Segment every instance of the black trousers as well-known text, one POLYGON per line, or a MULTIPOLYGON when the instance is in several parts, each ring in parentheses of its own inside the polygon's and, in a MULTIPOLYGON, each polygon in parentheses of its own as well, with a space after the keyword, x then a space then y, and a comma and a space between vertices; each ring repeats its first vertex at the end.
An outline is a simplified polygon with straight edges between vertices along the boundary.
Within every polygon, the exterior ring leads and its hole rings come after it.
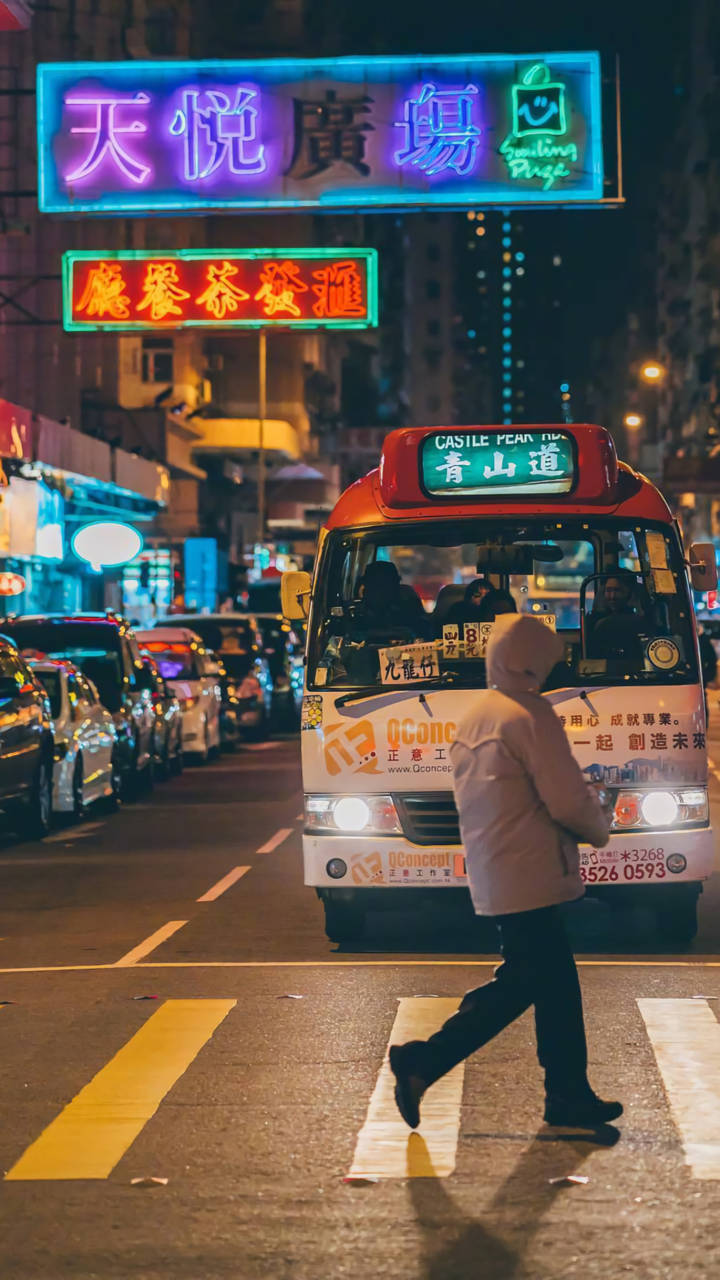
POLYGON ((427 1042, 417 1042, 419 1074, 430 1084, 498 1034, 528 1008, 534 1005, 538 1058, 545 1072, 546 1093, 564 1096, 587 1093, 587 1053, 580 986, 574 959, 558 907, 551 907, 492 918, 500 934, 503 961, 490 982, 466 994, 458 1010, 427 1042))

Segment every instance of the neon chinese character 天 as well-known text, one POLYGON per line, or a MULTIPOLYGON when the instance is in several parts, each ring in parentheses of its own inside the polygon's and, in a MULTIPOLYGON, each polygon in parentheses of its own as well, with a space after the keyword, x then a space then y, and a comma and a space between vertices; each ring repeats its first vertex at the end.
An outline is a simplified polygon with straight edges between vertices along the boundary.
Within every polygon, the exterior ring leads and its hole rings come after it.
POLYGON ((357 118, 369 113, 372 99, 366 96, 338 100, 336 89, 328 89, 323 99, 313 100, 294 99, 294 151, 285 175, 305 179, 314 177, 339 162, 345 162, 366 178, 371 173, 365 158, 366 134, 375 128, 367 121, 357 118))
POLYGON ((256 90, 238 86, 233 102, 228 94, 220 90, 208 90, 204 94, 194 89, 183 90, 181 101, 170 124, 170 134, 184 139, 184 176, 187 181, 205 180, 224 166, 230 174, 245 175, 264 173, 267 167, 264 145, 257 140, 258 110, 253 101, 259 96, 256 90))
POLYGON ((237 312, 240 302, 249 299, 250 295, 232 281, 230 277, 237 275, 239 269, 230 262, 224 260, 220 266, 211 262, 206 271, 207 287, 195 300, 199 305, 203 305, 217 319, 223 319, 228 312, 237 312))
POLYGON ((464 89, 438 89, 432 82, 422 86, 417 98, 406 99, 404 110, 404 121, 397 126, 405 130, 405 147, 395 154, 395 161, 399 168, 411 163, 430 177, 452 168, 460 176, 470 173, 476 164, 481 129, 473 120, 473 109, 478 99, 478 86, 469 83, 464 89))
POLYGON ((179 278, 175 262, 151 262, 148 266, 143 286, 144 294, 137 308, 138 312, 149 307, 151 320, 160 321, 169 315, 182 316, 184 310, 176 304, 188 298, 190 294, 179 286, 179 278))
POLYGON ((333 263, 312 272, 314 280, 320 281, 311 287, 318 299, 313 305, 313 312, 319 318, 326 317, 330 318, 361 316, 365 315, 366 309, 363 297, 362 280, 355 261, 347 260, 333 263))
POLYGON ((78 312, 85 312, 87 316, 109 316, 116 320, 127 319, 130 313, 130 297, 125 293, 126 285, 122 275, 122 263, 101 261, 98 265, 90 268, 84 290, 76 306, 78 312))
POLYGON ((122 123, 116 116, 119 110, 130 107, 148 107, 151 97, 142 91, 132 95, 119 95, 92 94, 65 98, 65 106, 73 108, 95 108, 95 123, 74 125, 69 131, 73 134, 92 134, 92 144, 86 156, 76 169, 63 175, 68 184, 91 177, 97 170, 106 155, 131 182, 142 185, 153 171, 150 166, 141 162, 126 149, 120 139, 120 135, 138 135, 147 133, 148 127, 147 120, 135 118, 122 123))
POLYGON ((308 287, 299 277, 299 268, 296 263, 287 260, 281 263, 268 263, 260 274, 261 288, 255 293, 255 300, 263 302, 265 313, 269 318, 283 311, 298 318, 302 313, 295 300, 295 294, 308 291, 308 287))
POLYGON ((463 459, 460 453, 456 451, 451 451, 446 454, 445 461, 434 469, 445 472, 444 478, 446 483, 451 484, 461 484, 463 477, 462 468, 470 465, 469 460, 463 459))

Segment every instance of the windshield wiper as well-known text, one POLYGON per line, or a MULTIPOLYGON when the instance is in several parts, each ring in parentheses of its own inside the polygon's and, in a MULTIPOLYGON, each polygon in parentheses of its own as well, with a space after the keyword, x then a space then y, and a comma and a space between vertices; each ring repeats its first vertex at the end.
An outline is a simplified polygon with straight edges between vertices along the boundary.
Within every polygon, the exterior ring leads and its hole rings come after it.
POLYGON ((394 691, 406 693, 416 692, 422 697, 423 690, 428 687, 435 688, 453 685, 460 680, 460 673, 449 671, 443 673, 438 677, 430 677, 416 684, 381 685, 372 687, 363 691, 348 692, 337 699, 335 703, 335 707, 341 707, 394 691))

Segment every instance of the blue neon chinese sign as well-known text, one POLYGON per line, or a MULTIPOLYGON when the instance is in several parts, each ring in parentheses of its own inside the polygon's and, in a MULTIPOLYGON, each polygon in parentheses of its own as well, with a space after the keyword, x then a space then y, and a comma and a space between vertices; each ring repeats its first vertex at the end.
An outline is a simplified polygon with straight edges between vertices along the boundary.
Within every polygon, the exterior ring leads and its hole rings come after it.
POLYGON ((38 68, 39 207, 50 212, 140 213, 153 210, 292 208, 343 209, 538 203, 593 202, 604 196, 599 54, 588 52, 486 57, 297 59, 232 62, 135 62, 42 64, 38 68))

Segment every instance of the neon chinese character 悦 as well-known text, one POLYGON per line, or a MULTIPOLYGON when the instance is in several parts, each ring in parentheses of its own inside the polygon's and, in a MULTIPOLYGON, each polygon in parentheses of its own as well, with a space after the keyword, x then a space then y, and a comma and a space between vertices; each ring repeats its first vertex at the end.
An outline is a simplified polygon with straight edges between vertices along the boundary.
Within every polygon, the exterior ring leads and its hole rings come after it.
POLYGON ((175 262, 157 262, 149 264, 143 285, 144 295, 138 306, 138 311, 149 307, 151 320, 158 321, 169 315, 182 316, 182 308, 176 304, 191 295, 179 286, 179 279, 175 262))
POLYGON ((488 479, 500 476, 511 478, 515 475, 517 465, 513 462, 509 462, 507 466, 503 466, 504 460, 504 456, 501 451, 495 450, 493 453, 493 466, 485 465, 483 472, 484 478, 488 479))
POLYGON ((355 262, 351 260, 332 263, 311 273, 320 283, 312 286, 312 290, 318 296, 318 301, 313 304, 313 312, 318 318, 327 317, 363 317, 367 311, 363 300, 362 279, 355 262))
POLYGON ((369 113, 372 100, 366 96, 350 99, 338 100, 336 90, 327 90, 324 99, 310 101, 294 99, 294 117, 295 143, 292 158, 286 174, 305 179, 312 177, 327 169, 334 163, 345 162, 363 176, 368 176, 371 171, 365 160, 366 133, 374 128, 366 121, 357 122, 356 116, 369 113))
POLYGON ((73 126, 69 131, 74 134, 93 134, 93 142, 84 160, 73 172, 64 174, 65 182, 71 183, 87 178, 95 172, 105 156, 109 157, 127 178, 137 184, 143 183, 151 173, 150 166, 142 163, 129 153, 121 143, 118 135, 129 134, 143 134, 147 132, 148 126, 146 122, 137 118, 123 125, 116 118, 117 111, 128 106, 147 106, 150 102, 150 96, 142 91, 131 96, 90 94, 82 97, 67 97, 64 104, 69 107, 90 107, 95 109, 95 124, 73 126))
POLYGON ((556 443, 543 443, 538 450, 529 452, 531 474, 535 476, 547 474, 557 474, 559 470, 559 449, 556 443))
POLYGON ((411 98, 405 101, 404 121, 396 126, 405 130, 405 144, 403 149, 395 154, 395 163, 399 166, 414 164, 430 177, 451 168, 459 175, 465 175, 473 169, 477 157, 481 129, 473 120, 473 108, 477 101, 478 87, 469 83, 464 89, 439 90, 432 83, 423 85, 417 98, 411 98))
POLYGON ((203 293, 196 298, 197 304, 202 305, 217 319, 223 319, 228 311, 237 312, 240 302, 248 299, 250 295, 231 281, 230 277, 238 274, 238 267, 225 260, 220 267, 215 262, 208 266, 206 277, 208 284, 203 293))
POLYGON ((224 165, 231 174, 246 175, 265 172, 267 166, 264 144, 257 142, 257 124, 259 112, 253 101, 259 94, 253 89, 238 86, 233 103, 227 93, 220 90, 209 90, 203 94, 193 89, 185 90, 182 95, 182 104, 176 111, 170 125, 170 134, 184 138, 184 176, 187 181, 205 180, 224 165))
POLYGON ((445 471, 445 482, 449 484, 461 484, 463 476, 461 468, 470 465, 469 460, 463 459, 458 451, 451 451, 445 455, 445 462, 434 468, 439 471, 445 471))
POLYGON ((294 300, 297 293, 306 292, 309 287, 299 279, 299 267, 293 262, 287 260, 281 263, 267 263, 260 275, 261 287, 255 295, 255 300, 264 302, 265 315, 272 317, 281 311, 296 317, 301 317, 301 311, 294 300))
POLYGON ((123 291, 127 288, 122 275, 122 268, 119 262, 103 262, 90 268, 83 293, 76 307, 77 312, 85 311, 88 316, 100 316, 108 315, 115 319, 129 319, 130 297, 123 291))

